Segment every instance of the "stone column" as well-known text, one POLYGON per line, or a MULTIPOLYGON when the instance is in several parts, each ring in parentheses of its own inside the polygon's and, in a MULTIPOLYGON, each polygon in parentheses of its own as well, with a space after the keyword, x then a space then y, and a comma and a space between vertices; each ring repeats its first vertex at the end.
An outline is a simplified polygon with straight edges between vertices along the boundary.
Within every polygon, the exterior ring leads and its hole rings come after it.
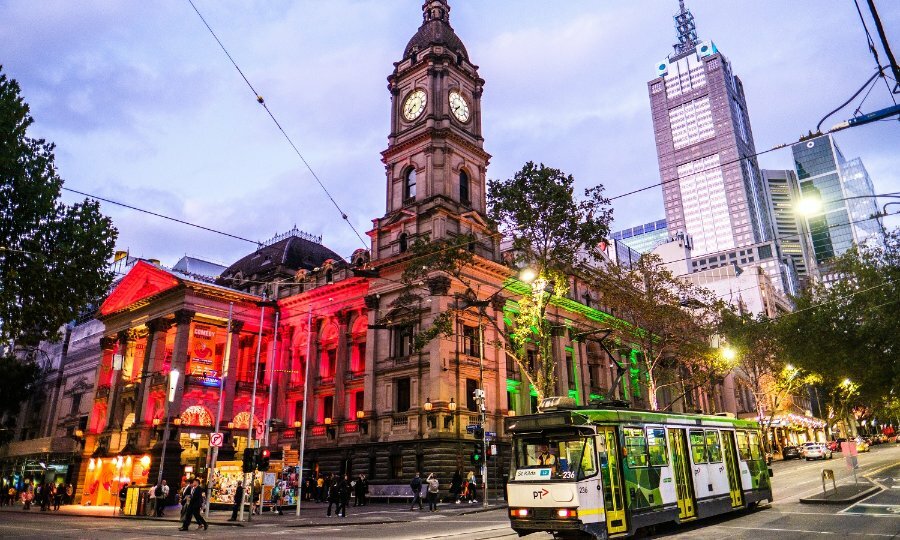
POLYGON ((309 377, 303 383, 309 386, 309 390, 306 395, 309 402, 306 407, 307 409, 307 415, 304 421, 304 426, 312 426, 316 417, 316 411, 317 407, 316 398, 316 393, 319 368, 318 355, 319 357, 318 330, 320 319, 314 316, 311 322, 312 324, 309 330, 309 334, 310 344, 308 344, 308 353, 307 362, 310 362, 309 369, 309 377))
POLYGON ((240 354, 241 340, 240 332, 244 325, 243 321, 232 320, 232 326, 230 359, 227 360, 228 365, 224 385, 224 395, 223 412, 222 417, 225 424, 233 419, 234 414, 233 405, 235 396, 240 354))
POLYGON ((134 349, 134 334, 133 330, 129 330, 118 333, 118 339, 119 347, 118 354, 122 355, 122 363, 119 369, 115 369, 115 358, 112 359, 112 367, 113 373, 110 385, 110 394, 108 400, 108 404, 106 426, 106 430, 111 431, 121 428, 122 420, 122 408, 119 403, 119 399, 123 383, 122 378, 122 368, 127 360, 126 355, 133 355, 134 349))
MULTIPOLYGON (((363 405, 369 425, 369 435, 374 441, 377 433, 377 424, 375 370, 378 342, 377 336, 380 330, 370 328, 366 334, 366 359, 364 379, 364 401, 363 405)), ((367 312, 368 325, 376 324, 380 300, 380 296, 376 294, 369 294, 364 300, 367 312)))
POLYGON ((170 325, 169 321, 162 319, 155 319, 147 322, 148 333, 145 353, 136 404, 135 421, 136 426, 152 423, 152 408, 150 402, 151 391, 154 384, 161 379, 161 374, 158 374, 164 358, 165 350, 166 331, 170 325))
POLYGON ((177 328, 172 360, 172 368, 177 369, 180 374, 178 379, 173 401, 169 405, 169 418, 177 417, 181 412, 181 405, 185 384, 191 322, 195 314, 194 311, 184 309, 175 312, 175 321, 177 328))
POLYGON ((334 383, 335 387, 334 406, 334 419, 335 425, 344 420, 346 409, 345 405, 346 393, 345 389, 346 373, 349 367, 348 326, 350 315, 350 311, 344 310, 336 314, 336 318, 338 323, 338 341, 336 351, 336 356, 334 370, 334 383))
POLYGON ((288 420, 287 402, 286 397, 288 389, 294 376, 292 361, 292 343, 294 327, 286 324, 279 328, 278 360, 275 364, 273 374, 273 395, 270 399, 274 399, 273 405, 273 417, 281 419, 287 424, 288 420))

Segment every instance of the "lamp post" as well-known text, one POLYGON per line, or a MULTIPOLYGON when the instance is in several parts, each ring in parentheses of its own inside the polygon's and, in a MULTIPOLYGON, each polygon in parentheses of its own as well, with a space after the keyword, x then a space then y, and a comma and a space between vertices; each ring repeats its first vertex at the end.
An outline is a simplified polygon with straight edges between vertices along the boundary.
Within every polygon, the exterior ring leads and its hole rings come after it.
POLYGON ((170 411, 170 404, 174 399, 175 391, 177 387, 179 375, 179 371, 173 368, 168 374, 169 384, 167 398, 165 402, 164 413, 166 420, 163 437, 164 437, 161 453, 159 469, 158 473, 157 484, 161 484, 163 476, 163 471, 167 445, 169 439, 170 411))
MULTIPOLYGON (((218 433, 220 428, 223 411, 224 397, 224 387, 230 363, 230 358, 232 338, 232 330, 233 302, 230 302, 228 316, 225 348, 221 371, 219 379, 220 384, 219 401, 215 425, 215 432, 218 433)), ((207 468, 207 494, 204 511, 204 514, 208 519, 211 501, 213 472, 216 466, 219 447, 215 446, 211 450, 208 461, 207 468)))

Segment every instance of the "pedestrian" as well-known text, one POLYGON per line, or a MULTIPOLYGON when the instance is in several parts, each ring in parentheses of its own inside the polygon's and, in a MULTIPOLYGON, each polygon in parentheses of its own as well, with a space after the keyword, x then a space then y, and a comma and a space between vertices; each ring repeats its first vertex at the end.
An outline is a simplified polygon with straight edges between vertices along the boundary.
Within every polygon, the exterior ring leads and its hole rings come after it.
POLYGON ((29 483, 25 485, 22 494, 23 506, 26 511, 31 509, 31 505, 34 495, 34 486, 29 483))
POLYGON ((319 474, 316 479, 315 502, 319 502, 319 503, 323 502, 323 492, 325 487, 323 475, 319 474))
POLYGON ((164 478, 156 489, 156 517, 164 517, 164 511, 169 494, 169 487, 166 480, 164 478))
POLYGON ((272 496, 272 511, 273 513, 277 512, 279 515, 283 515, 283 512, 281 508, 283 504, 282 500, 284 496, 285 486, 283 481, 273 487, 271 498, 272 496))
POLYGON ((181 505, 180 512, 180 521, 184 522, 185 518, 188 513, 188 507, 189 497, 191 490, 191 485, 185 481, 179 494, 179 501, 181 505))
POLYGON ((120 511, 124 512, 127 496, 127 491, 129 484, 126 482, 120 489, 118 494, 120 502, 120 511))
POLYGON ((148 515, 152 516, 156 516, 156 494, 159 484, 157 484, 150 489, 147 496, 148 498, 147 502, 148 506, 148 515))
POLYGON ((356 498, 354 506, 366 506, 366 496, 368 492, 368 482, 365 474, 360 474, 358 479, 356 481, 354 487, 355 496, 356 498))
POLYGON ((429 507, 429 511, 433 512, 437 510, 437 504, 439 496, 439 481, 432 472, 427 479, 427 494, 429 507))
POLYGON ((477 503, 477 492, 478 488, 477 483, 477 478, 474 473, 474 471, 469 471, 467 478, 467 497, 469 504, 477 503))
POLYGON ((243 502, 244 489, 243 486, 243 481, 239 481, 237 485, 235 493, 234 498, 231 518, 227 521, 236 521, 238 516, 239 511, 243 502))
POLYGON ((61 505, 63 500, 64 494, 64 490, 62 485, 54 485, 54 490, 53 497, 54 495, 53 504, 53 511, 59 511, 61 505))
POLYGON ((423 485, 421 477, 418 470, 409 485, 412 491, 413 498, 410 509, 412 511, 417 503, 420 511, 422 508, 421 490, 423 485))
POLYGON ((326 484, 327 493, 326 496, 328 503, 326 516, 331 517, 332 506, 335 506, 336 511, 335 514, 339 513, 340 499, 340 492, 338 484, 338 478, 336 477, 326 484))
POLYGON ((74 504, 74 488, 71 483, 66 486, 65 495, 66 493, 66 499, 65 504, 70 505, 74 504))
POLYGON ((186 502, 187 511, 182 526, 179 530, 184 531, 188 531, 192 518, 196 520, 198 524, 198 529, 203 526, 204 530, 208 529, 208 524, 204 519, 200 511, 202 509, 205 496, 205 491, 199 484, 199 480, 194 478, 189 488, 186 488, 187 493, 186 502))
POLYGON ((340 504, 338 508, 338 512, 341 517, 346 517, 346 511, 351 495, 351 485, 349 475, 345 474, 339 486, 340 504))
POLYGON ((460 504, 460 499, 463 489, 462 490, 463 478, 461 472, 458 468, 454 473, 451 481, 450 492, 451 496, 456 504, 460 504))

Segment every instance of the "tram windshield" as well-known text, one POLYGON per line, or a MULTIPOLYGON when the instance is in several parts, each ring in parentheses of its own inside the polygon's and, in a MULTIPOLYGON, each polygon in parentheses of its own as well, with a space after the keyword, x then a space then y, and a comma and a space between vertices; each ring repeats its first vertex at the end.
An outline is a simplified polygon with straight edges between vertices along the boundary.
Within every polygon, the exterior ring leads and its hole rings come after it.
POLYGON ((538 480, 563 479, 580 480, 595 475, 597 471, 593 435, 589 436, 573 433, 562 434, 539 434, 514 437, 514 453, 511 474, 511 480, 538 480))

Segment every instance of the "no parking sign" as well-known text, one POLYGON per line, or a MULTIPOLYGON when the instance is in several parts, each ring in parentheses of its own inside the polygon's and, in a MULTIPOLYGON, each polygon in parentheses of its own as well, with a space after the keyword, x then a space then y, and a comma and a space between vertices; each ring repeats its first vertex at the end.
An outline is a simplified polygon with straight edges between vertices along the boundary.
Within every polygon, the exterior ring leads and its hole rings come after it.
POLYGON ((222 447, 224 442, 224 437, 223 433, 218 432, 210 433, 209 443, 210 447, 222 447))

